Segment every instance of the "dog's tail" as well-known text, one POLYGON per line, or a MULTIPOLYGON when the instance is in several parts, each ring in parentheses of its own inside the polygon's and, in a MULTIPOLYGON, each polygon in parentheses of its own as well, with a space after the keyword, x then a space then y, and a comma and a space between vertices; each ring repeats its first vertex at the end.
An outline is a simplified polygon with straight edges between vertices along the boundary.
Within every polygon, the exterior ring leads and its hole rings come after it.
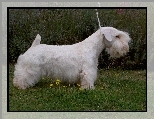
POLYGON ((37 35, 31 46, 32 47, 33 47, 40 44, 41 38, 41 37, 38 33, 37 35))

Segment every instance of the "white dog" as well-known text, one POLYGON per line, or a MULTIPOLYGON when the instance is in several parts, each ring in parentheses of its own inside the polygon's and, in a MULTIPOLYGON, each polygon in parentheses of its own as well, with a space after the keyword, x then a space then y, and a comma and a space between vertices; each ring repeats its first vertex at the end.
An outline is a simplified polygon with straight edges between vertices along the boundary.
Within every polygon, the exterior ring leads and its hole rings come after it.
POLYGON ((14 86, 15 86, 21 89, 25 89, 36 84, 42 76, 49 76, 53 79, 59 79, 63 82, 74 83, 80 83, 82 89, 83 88, 94 88, 94 82, 95 82, 97 78, 97 74, 98 58, 102 50, 106 48, 107 52, 109 53, 111 57, 119 57, 124 55, 129 51, 129 47, 128 42, 130 41, 130 37, 129 36, 126 32, 120 31, 112 27, 102 27, 102 28, 98 30, 90 36, 83 41, 72 45, 61 45, 63 46, 52 45, 40 44, 41 39, 40 35, 37 35, 31 47, 22 55, 20 55, 15 66, 15 69, 13 82, 14 86))

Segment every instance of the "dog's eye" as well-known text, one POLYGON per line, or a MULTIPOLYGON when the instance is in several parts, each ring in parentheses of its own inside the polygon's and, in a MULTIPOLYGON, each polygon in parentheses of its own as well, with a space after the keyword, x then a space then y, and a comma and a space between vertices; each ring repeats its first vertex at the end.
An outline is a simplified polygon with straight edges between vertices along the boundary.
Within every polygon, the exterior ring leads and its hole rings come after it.
POLYGON ((119 38, 119 35, 117 35, 116 38, 119 38))

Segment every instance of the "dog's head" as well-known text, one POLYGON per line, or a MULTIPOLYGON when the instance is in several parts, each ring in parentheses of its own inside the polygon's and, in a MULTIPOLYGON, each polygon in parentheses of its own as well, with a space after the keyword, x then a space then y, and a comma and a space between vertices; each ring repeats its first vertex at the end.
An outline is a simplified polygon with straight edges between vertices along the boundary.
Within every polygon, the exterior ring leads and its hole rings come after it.
POLYGON ((114 57, 118 58, 125 55, 128 51, 129 53, 129 47, 128 43, 130 42, 131 38, 130 38, 128 33, 121 31, 118 30, 112 27, 103 27, 101 28, 101 32, 103 35, 103 41, 105 45, 107 53, 110 54, 110 57, 114 57))

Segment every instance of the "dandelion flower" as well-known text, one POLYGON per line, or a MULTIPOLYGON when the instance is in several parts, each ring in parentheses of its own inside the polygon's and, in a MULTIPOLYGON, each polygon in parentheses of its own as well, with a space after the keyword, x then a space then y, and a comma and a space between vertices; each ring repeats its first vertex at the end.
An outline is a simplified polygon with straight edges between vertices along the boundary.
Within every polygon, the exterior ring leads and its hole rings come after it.
POLYGON ((80 84, 77 84, 78 87, 80 87, 80 84))
POLYGON ((58 78, 56 81, 57 82, 61 82, 58 78))
POLYGON ((52 85, 54 84, 50 84, 50 87, 54 86, 52 85))
POLYGON ((59 85, 60 83, 61 82, 56 82, 56 85, 59 85))
POLYGON ((56 81, 56 85, 59 85, 61 81, 58 79, 56 81))

